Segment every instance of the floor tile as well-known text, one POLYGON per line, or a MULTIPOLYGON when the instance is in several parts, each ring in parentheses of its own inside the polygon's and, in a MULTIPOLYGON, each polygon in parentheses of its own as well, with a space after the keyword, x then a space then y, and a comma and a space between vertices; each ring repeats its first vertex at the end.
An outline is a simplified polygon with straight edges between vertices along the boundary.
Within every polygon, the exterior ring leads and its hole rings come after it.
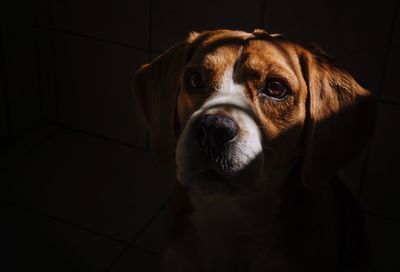
POLYGON ((64 34, 57 34, 55 43, 56 49, 56 65, 59 121, 69 127, 88 131, 115 139, 132 145, 146 147, 146 130, 136 106, 133 96, 133 74, 147 59, 147 53, 131 49, 64 34))
POLYGON ((172 3, 165 1, 156 0, 152 2, 152 50, 163 51, 187 37, 188 33, 192 31, 199 31, 224 28, 231 29, 240 29, 250 31, 261 26, 262 8, 262 1, 256 0, 248 0, 245 5, 239 1, 229 1, 225 0, 219 1, 213 1, 209 0, 198 2, 179 0, 172 3))
POLYGON ((116 1, 111 4, 107 1, 90 1, 68 0, 60 0, 58 1, 53 1, 54 13, 54 24, 56 28, 71 31, 114 42, 143 48, 147 48, 148 42, 148 21, 149 1, 138 1, 124 0, 116 1))
POLYGON ((361 198, 364 208, 370 211, 388 216, 400 218, 400 214, 398 208, 400 205, 400 185, 398 181, 400 180, 398 155, 400 152, 399 138, 400 140, 400 122, 395 121, 400 119, 400 107, 387 104, 380 104, 378 111, 378 116, 376 129, 371 146, 365 179, 361 198))
POLYGON ((130 248, 118 261, 112 268, 109 272, 129 272, 133 271, 148 272, 154 272, 158 271, 159 263, 159 257, 149 253, 134 248, 130 248))
POLYGON ((169 197, 171 189, 171 185, 175 175, 174 169, 156 166, 150 155, 146 152, 105 140, 69 131, 60 131, 38 150, 28 156, 7 172, 5 180, 9 188, 8 201, 16 202, 21 206, 30 208, 124 241, 129 241, 135 237, 169 197))
POLYGON ((167 227, 168 205, 162 209, 162 210, 152 223, 143 233, 134 244, 139 247, 159 254, 163 253, 167 245, 167 227))
POLYGON ((371 257, 372 261, 371 268, 370 272, 395 272, 400 271, 400 262, 398 246, 400 243, 400 224, 371 215, 368 215, 366 218, 367 225, 371 246, 371 257))
POLYGON ((10 144, 6 147, 0 152, 0 172, 1 172, 10 167, 18 160, 23 158, 23 157, 49 138, 58 130, 55 126, 49 125, 45 123, 41 123, 32 129, 22 136, 17 138, 14 142, 10 144))
POLYGON ((2 216, 2 221, 0 229, 2 260, 1 267, 3 271, 63 271, 67 272, 90 271, 104 271, 107 266, 121 253, 125 245, 107 238, 103 237, 97 235, 59 221, 18 208, 11 206, 0 204, 0 209, 2 216))

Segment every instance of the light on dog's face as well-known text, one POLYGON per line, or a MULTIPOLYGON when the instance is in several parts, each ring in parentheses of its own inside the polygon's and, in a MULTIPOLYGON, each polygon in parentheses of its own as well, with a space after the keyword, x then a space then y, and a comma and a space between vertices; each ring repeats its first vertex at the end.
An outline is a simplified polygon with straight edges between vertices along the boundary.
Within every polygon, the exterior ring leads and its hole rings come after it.
POLYGON ((301 85, 295 73, 288 63, 280 63, 275 61, 278 50, 265 41, 251 41, 238 45, 223 45, 212 49, 206 46, 197 48, 188 63, 183 76, 178 101, 178 118, 182 129, 178 140, 177 155, 178 179, 183 185, 194 188, 206 193, 215 192, 244 193, 257 193, 264 189, 271 175, 271 169, 284 168, 289 160, 297 154, 297 145, 301 132, 300 128, 304 118, 304 98, 299 90, 301 85), (281 146, 285 146, 284 151, 292 148, 292 152, 281 153, 281 146))

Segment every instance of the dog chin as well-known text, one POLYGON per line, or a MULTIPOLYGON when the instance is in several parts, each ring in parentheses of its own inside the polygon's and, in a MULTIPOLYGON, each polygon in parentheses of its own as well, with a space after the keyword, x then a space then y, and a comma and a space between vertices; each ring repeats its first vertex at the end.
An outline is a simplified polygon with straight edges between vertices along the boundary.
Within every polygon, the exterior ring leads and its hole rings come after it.
POLYGON ((240 169, 235 169, 227 167, 221 167, 217 164, 213 163, 208 163, 206 167, 182 171, 186 174, 177 179, 190 191, 200 193, 204 196, 217 194, 221 195, 238 196, 247 196, 255 194, 263 190, 261 187, 263 178, 264 170, 263 166, 264 162, 262 154, 261 154, 244 167, 240 169), (188 173, 192 173, 189 176, 188 173))
POLYGON ((190 180, 187 184, 187 188, 191 191, 195 192, 200 193, 205 196, 210 195, 220 194, 235 195, 244 193, 233 183, 233 180, 223 176, 218 173, 214 170, 209 169, 197 175, 190 180))

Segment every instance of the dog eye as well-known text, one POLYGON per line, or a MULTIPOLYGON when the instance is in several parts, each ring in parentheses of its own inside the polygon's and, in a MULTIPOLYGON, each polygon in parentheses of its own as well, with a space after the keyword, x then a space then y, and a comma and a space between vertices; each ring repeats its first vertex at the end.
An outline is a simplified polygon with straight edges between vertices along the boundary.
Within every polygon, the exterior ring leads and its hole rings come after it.
POLYGON ((272 98, 276 100, 282 100, 286 98, 289 94, 289 91, 285 84, 280 82, 276 80, 269 80, 266 84, 265 88, 261 91, 260 96, 263 97, 267 96, 272 98))
POLYGON ((184 80, 185 88, 189 90, 198 89, 202 87, 203 86, 203 82, 202 77, 200 73, 194 70, 191 70, 185 73, 184 80))

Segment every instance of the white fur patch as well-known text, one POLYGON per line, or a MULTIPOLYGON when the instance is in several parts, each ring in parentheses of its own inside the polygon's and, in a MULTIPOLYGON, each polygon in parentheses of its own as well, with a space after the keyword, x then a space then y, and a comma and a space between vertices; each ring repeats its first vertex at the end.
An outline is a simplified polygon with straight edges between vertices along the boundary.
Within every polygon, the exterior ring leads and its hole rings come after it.
MULTIPOLYGON (((244 86, 236 83, 233 78, 233 67, 231 66, 226 70, 218 88, 215 92, 203 105, 203 106, 192 115, 182 133, 178 142, 177 151, 177 169, 179 183, 187 184, 187 179, 191 176, 195 175, 194 171, 201 171, 201 169, 192 169, 195 167, 188 167, 191 161, 199 158, 193 158, 193 154, 188 153, 188 146, 191 142, 186 138, 191 137, 190 131, 192 123, 200 116, 220 112, 222 107, 226 110, 227 106, 230 110, 229 116, 239 124, 240 134, 239 140, 234 143, 235 147, 235 153, 230 155, 231 158, 234 163, 234 171, 239 171, 245 167, 262 152, 261 133, 256 122, 252 116, 252 111, 248 101, 244 93, 244 86)), ((198 164, 200 168, 201 163, 198 164)))

